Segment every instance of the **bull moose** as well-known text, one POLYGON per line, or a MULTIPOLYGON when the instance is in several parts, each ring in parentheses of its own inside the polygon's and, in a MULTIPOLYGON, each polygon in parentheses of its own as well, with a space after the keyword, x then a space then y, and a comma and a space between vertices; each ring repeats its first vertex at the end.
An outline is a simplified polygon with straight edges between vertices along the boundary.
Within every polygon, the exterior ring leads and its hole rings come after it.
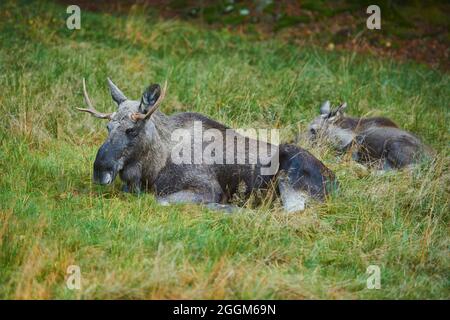
POLYGON ((330 101, 325 101, 320 108, 320 115, 311 122, 308 129, 308 135, 311 140, 315 140, 319 137, 331 140, 332 144, 340 151, 352 149, 352 154, 354 159, 365 164, 378 166, 384 170, 405 168, 431 156, 433 152, 431 148, 423 143, 418 137, 398 127, 396 123, 389 119, 384 117, 360 118, 348 117, 343 113, 348 104, 344 103, 336 108, 331 108, 330 101))
POLYGON ((98 151, 95 159, 93 177, 94 182, 103 185, 111 184, 118 174, 124 183, 124 191, 132 192, 153 191, 159 203, 167 205, 173 203, 195 203, 204 204, 211 208, 228 211, 236 209, 230 202, 231 197, 239 191, 247 197, 254 191, 267 189, 276 184, 285 212, 303 211, 310 198, 324 200, 327 193, 338 185, 333 172, 307 151, 291 144, 282 144, 278 146, 267 142, 258 141, 258 150, 263 146, 265 150, 276 150, 265 164, 258 159, 256 163, 250 163, 249 159, 254 156, 250 147, 254 141, 248 137, 244 137, 245 149, 236 145, 242 136, 226 126, 198 113, 185 112, 172 115, 166 115, 158 109, 166 95, 167 83, 162 87, 155 83, 146 88, 140 100, 131 100, 108 78, 107 80, 113 101, 117 104, 117 110, 112 113, 101 113, 94 108, 87 93, 85 81, 83 78, 83 91, 87 108, 76 108, 80 111, 87 112, 97 118, 109 120, 107 125, 108 137, 98 151), (195 127, 196 123, 204 130, 212 129, 226 136, 232 136, 234 142, 231 146, 224 141, 222 145, 225 151, 212 163, 199 162, 187 163, 180 163, 173 160, 173 149, 178 145, 171 135, 176 131, 182 129, 194 136, 190 147, 194 149, 199 147, 203 150, 208 147, 207 141, 195 141, 195 127), (234 163, 223 161, 229 154, 233 154, 234 163), (263 174, 263 170, 271 166, 276 168, 273 172, 263 174), (245 157, 244 163, 237 161, 245 157))

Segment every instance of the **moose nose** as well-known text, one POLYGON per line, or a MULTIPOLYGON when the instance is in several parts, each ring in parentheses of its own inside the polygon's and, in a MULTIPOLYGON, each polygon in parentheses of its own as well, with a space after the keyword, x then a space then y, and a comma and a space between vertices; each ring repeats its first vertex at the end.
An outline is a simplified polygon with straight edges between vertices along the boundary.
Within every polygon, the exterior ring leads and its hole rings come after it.
POLYGON ((94 172, 94 179, 93 179, 95 183, 103 185, 107 185, 112 183, 114 179, 114 175, 112 172, 108 171, 104 172, 94 172))
POLYGON ((111 184, 114 180, 119 168, 116 160, 118 155, 114 152, 115 150, 112 146, 108 140, 100 148, 97 154, 96 158, 94 162, 94 173, 93 178, 94 182, 100 184, 104 185, 111 184))
POLYGON ((108 172, 109 173, 104 174, 103 178, 102 180, 103 184, 110 184, 112 181, 112 174, 108 172))

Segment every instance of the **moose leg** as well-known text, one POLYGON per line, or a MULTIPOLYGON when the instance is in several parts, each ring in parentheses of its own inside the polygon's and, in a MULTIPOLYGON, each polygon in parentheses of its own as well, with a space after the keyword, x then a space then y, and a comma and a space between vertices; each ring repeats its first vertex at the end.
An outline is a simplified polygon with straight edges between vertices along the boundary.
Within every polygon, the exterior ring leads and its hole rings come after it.
POLYGON ((327 193, 331 189, 336 189, 338 184, 335 179, 334 174, 317 159, 311 154, 305 150, 293 145, 288 144, 284 145, 280 145, 279 167, 278 180, 278 187, 285 212, 289 212, 303 211, 307 201, 311 198, 315 198, 319 200, 324 200, 327 193))
POLYGON ((290 181, 288 176, 284 175, 279 177, 278 182, 278 186, 282 203, 284 209, 287 213, 291 213, 301 211, 305 209, 307 199, 309 198, 306 193, 295 189, 292 182, 290 181))
POLYGON ((409 145, 405 145, 400 142, 398 143, 391 143, 390 148, 387 153, 386 160, 392 168, 397 168, 399 169, 407 166, 413 163, 416 157, 416 152, 415 148, 409 145))
POLYGON ((122 191, 128 193, 135 193, 139 194, 141 193, 141 189, 139 184, 134 184, 124 183, 122 187, 122 191))
POLYGON ((191 203, 204 204, 209 209, 219 211, 223 211, 227 213, 232 213, 237 211, 241 208, 231 205, 227 204, 222 204, 218 203, 216 199, 209 194, 204 194, 188 190, 183 190, 165 196, 161 196, 157 198, 158 202, 162 205, 167 205, 179 203, 191 203))
POLYGON ((391 163, 388 159, 385 158, 381 161, 383 161, 383 167, 382 169, 384 172, 389 171, 393 169, 393 167, 391 163))
POLYGON ((191 174, 187 177, 182 175, 178 177, 167 176, 157 181, 156 186, 156 190, 159 190, 158 202, 163 205, 169 205, 172 203, 190 203, 205 204, 208 209, 224 211, 229 213, 237 210, 238 207, 220 203, 224 194, 220 185, 214 176, 208 174, 200 173, 195 176, 191 174), (176 180, 181 182, 176 185, 170 182, 176 180))
POLYGON ((208 203, 213 201, 210 196, 210 195, 192 191, 190 190, 182 190, 177 192, 176 192, 163 196, 159 196, 157 199, 160 204, 164 205, 168 205, 176 203, 208 203))
POLYGON ((125 182, 122 187, 122 191, 124 192, 131 193, 137 193, 137 194, 141 193, 142 189, 141 176, 141 170, 140 165, 136 164, 132 165, 128 165, 120 174, 121 179, 125 182))
POLYGON ((220 211, 227 213, 234 213, 243 209, 239 207, 234 205, 226 204, 214 203, 210 203, 206 205, 207 208, 211 210, 220 211))

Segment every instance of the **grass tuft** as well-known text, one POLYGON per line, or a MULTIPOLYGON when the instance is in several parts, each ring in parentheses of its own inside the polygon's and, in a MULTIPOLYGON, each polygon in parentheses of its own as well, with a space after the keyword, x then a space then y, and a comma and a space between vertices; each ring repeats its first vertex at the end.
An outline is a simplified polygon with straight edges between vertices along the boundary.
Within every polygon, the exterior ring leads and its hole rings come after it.
POLYGON ((72 32, 65 27, 65 7, 49 2, 27 2, 3 1, 0 5, 0 110, 3 115, 0 128, 0 298, 89 299, 133 298, 274 299, 322 298, 338 299, 357 298, 449 298, 449 130, 449 76, 412 63, 405 64, 348 53, 328 53, 313 48, 299 47, 274 40, 257 41, 222 30, 210 31, 179 21, 160 21, 144 16, 135 7, 128 15, 116 16, 82 11, 82 30, 72 32), (436 160, 415 169, 378 175, 362 167, 346 156, 338 157, 327 147, 299 142, 336 172, 342 187, 325 202, 312 204, 302 215, 283 215, 277 202, 246 210, 242 214, 227 216, 191 205, 160 207, 152 194, 138 196, 121 193, 118 183, 106 189, 91 183, 92 164, 96 151, 106 136, 104 124, 74 110, 82 104, 81 78, 86 77, 91 98, 101 111, 115 108, 106 88, 106 76, 112 77, 128 96, 137 98, 148 83, 167 79, 170 85, 167 100, 163 107, 164 112, 197 111, 237 128, 255 127, 281 128, 283 140, 293 139, 317 113, 322 100, 347 101, 352 115, 385 115, 421 137, 439 153, 436 160), (365 268, 374 264, 381 267, 381 290, 367 290, 365 268), (82 290, 68 290, 66 268, 73 264, 81 266, 82 290))

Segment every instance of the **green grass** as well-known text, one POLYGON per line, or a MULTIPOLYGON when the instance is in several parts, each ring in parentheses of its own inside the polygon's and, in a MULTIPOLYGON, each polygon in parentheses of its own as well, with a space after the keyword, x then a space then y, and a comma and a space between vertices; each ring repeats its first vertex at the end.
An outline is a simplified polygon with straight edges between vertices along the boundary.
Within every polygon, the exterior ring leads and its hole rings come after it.
POLYGON ((233 298, 329 298, 334 299, 357 298, 450 298, 449 249, 449 116, 450 76, 412 63, 405 64, 349 53, 333 53, 291 45, 274 40, 257 41, 222 30, 209 31, 180 21, 163 21, 137 14, 137 8, 124 17, 82 11, 82 30, 70 31, 65 28, 65 7, 46 2, 2 1, 0 5, 0 140, 0 298, 233 298), (75 107, 83 105, 81 79, 86 76, 91 98, 100 110, 112 110, 114 106, 105 85, 109 75, 129 97, 137 98, 149 82, 169 80, 169 91, 163 107, 164 112, 198 111, 234 127, 281 128, 283 140, 291 140, 315 115, 322 100, 347 101, 352 115, 387 115, 403 127, 420 136, 438 152, 437 160, 416 170, 377 175, 368 171, 346 157, 336 157, 330 149, 302 144, 337 173, 341 185, 340 191, 323 204, 313 204, 303 214, 283 215, 278 203, 228 216, 192 205, 160 207, 151 193, 139 196, 122 193, 118 182, 107 189, 91 183, 92 166, 96 151, 106 136, 105 123, 75 111, 75 107), (79 264, 82 274, 82 290, 68 290, 65 284, 66 267, 79 264), (381 290, 366 289, 366 268, 373 263, 381 268, 381 290))

